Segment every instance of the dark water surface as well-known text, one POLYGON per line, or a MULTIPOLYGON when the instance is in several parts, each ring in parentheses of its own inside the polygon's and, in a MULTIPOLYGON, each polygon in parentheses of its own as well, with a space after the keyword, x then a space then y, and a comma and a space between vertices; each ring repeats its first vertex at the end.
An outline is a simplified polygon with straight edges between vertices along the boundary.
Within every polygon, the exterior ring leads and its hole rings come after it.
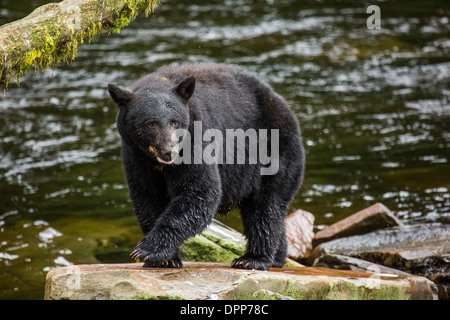
MULTIPOLYGON (((290 101, 301 122, 307 154, 307 168, 304 184, 292 204, 290 212, 300 207, 315 214, 317 228, 322 228, 378 201, 384 203, 401 219, 409 223, 424 221, 448 222, 450 218, 450 87, 450 7, 447 1, 389 1, 376 3, 381 7, 381 30, 369 30, 366 25, 366 7, 373 3, 361 1, 231 1, 190 1, 172 0, 157 6, 155 14, 147 19, 141 17, 118 34, 103 36, 81 47, 75 61, 56 70, 32 72, 21 81, 21 86, 12 85, 0 98, 0 299, 43 299, 45 274, 51 267, 73 264, 111 262, 130 262, 129 254, 141 236, 130 206, 120 161, 120 139, 114 124, 116 108, 107 95, 106 86, 109 81, 127 88, 136 79, 164 64, 200 61, 221 62, 240 64, 257 73, 290 101)), ((0 24, 21 18, 47 1, 0 0, 0 24)), ((240 230, 242 225, 235 212, 222 221, 240 230)))

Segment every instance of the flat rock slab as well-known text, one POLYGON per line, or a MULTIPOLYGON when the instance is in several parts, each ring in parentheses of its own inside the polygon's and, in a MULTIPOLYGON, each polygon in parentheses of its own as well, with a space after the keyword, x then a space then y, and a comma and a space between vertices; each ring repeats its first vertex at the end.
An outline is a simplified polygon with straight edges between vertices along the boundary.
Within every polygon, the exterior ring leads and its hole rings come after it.
POLYGON ((46 278, 45 299, 151 299, 201 299, 228 300, 259 299, 279 299, 340 300, 345 299, 376 300, 389 299, 414 300, 437 299, 434 284, 424 277, 416 276, 401 276, 388 274, 352 271, 333 270, 325 268, 311 267, 295 267, 273 268, 269 271, 241 270, 231 268, 226 264, 201 262, 184 262, 184 267, 179 269, 163 268, 148 269, 142 267, 142 263, 116 264, 81 265, 65 267, 59 267, 49 271, 46 278))
POLYGON ((371 262, 356 258, 342 255, 332 254, 326 254, 315 260, 314 265, 316 267, 324 267, 334 269, 344 270, 363 271, 377 272, 379 273, 399 275, 404 275, 408 276, 410 274, 397 269, 391 268, 371 262))
POLYGON ((450 225, 434 224, 425 224, 388 228, 366 234, 337 239, 324 243, 319 244, 312 252, 311 259, 316 261, 320 266, 333 266, 326 261, 330 256, 345 255, 364 260, 375 264, 397 269, 413 274, 426 277, 434 281, 438 286, 440 299, 447 299, 450 292, 450 225))
POLYGON ((312 241, 313 247, 317 246, 318 244, 340 238, 363 234, 388 227, 401 226, 403 225, 393 214, 387 207, 380 203, 376 203, 376 204, 357 212, 335 223, 316 233, 312 241))
MULTIPOLYGON (((355 236, 337 239, 321 244, 313 250, 313 256, 317 257, 323 254, 341 254, 365 259, 367 255, 377 252, 383 254, 399 257, 405 261, 409 260, 422 259, 433 256, 446 255, 450 254, 450 225, 432 224, 426 225, 417 225, 398 227, 376 231, 371 233, 355 236)), ((385 263, 383 265, 390 265, 385 263)))

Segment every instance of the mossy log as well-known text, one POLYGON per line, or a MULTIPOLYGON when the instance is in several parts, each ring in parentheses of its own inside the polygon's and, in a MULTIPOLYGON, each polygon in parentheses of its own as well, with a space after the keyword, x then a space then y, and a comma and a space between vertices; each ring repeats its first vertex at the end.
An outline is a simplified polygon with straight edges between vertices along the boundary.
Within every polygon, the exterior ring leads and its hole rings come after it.
POLYGON ((26 74, 31 67, 38 69, 56 68, 61 61, 68 62, 74 59, 79 45, 97 35, 103 30, 110 32, 118 31, 129 24, 143 10, 147 16, 152 12, 158 0, 66 0, 58 3, 52 3, 40 7, 24 18, 4 25, 0 27, 0 87, 7 88, 13 76, 15 82, 19 83, 20 77, 26 74))

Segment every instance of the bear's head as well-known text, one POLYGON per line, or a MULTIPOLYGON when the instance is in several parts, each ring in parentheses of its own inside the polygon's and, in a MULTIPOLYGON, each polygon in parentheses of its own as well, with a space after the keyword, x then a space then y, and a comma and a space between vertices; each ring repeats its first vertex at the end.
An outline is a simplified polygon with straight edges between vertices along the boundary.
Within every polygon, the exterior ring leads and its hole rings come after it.
POLYGON ((189 110, 187 104, 193 93, 195 88, 195 77, 189 76, 173 87, 146 87, 131 91, 122 89, 112 84, 108 84, 108 90, 112 99, 119 106, 119 112, 117 116, 117 126, 120 134, 125 143, 131 147, 136 147, 163 165, 172 164, 178 155, 179 145, 182 136, 174 134, 175 130, 187 130, 189 123, 189 110))

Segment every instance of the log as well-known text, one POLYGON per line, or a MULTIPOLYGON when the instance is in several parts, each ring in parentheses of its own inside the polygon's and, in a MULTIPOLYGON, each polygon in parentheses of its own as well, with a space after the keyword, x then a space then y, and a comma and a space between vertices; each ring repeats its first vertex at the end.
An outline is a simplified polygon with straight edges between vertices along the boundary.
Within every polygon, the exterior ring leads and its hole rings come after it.
POLYGON ((0 27, 0 86, 4 89, 10 84, 12 76, 16 83, 20 84, 20 78, 28 72, 30 68, 41 69, 56 68, 62 61, 67 62, 73 61, 76 55, 78 46, 83 43, 86 39, 90 40, 105 30, 109 33, 118 32, 129 24, 140 12, 145 11, 146 17, 152 12, 158 0, 67 0, 57 3, 52 3, 40 7, 24 18, 4 25, 0 27))

